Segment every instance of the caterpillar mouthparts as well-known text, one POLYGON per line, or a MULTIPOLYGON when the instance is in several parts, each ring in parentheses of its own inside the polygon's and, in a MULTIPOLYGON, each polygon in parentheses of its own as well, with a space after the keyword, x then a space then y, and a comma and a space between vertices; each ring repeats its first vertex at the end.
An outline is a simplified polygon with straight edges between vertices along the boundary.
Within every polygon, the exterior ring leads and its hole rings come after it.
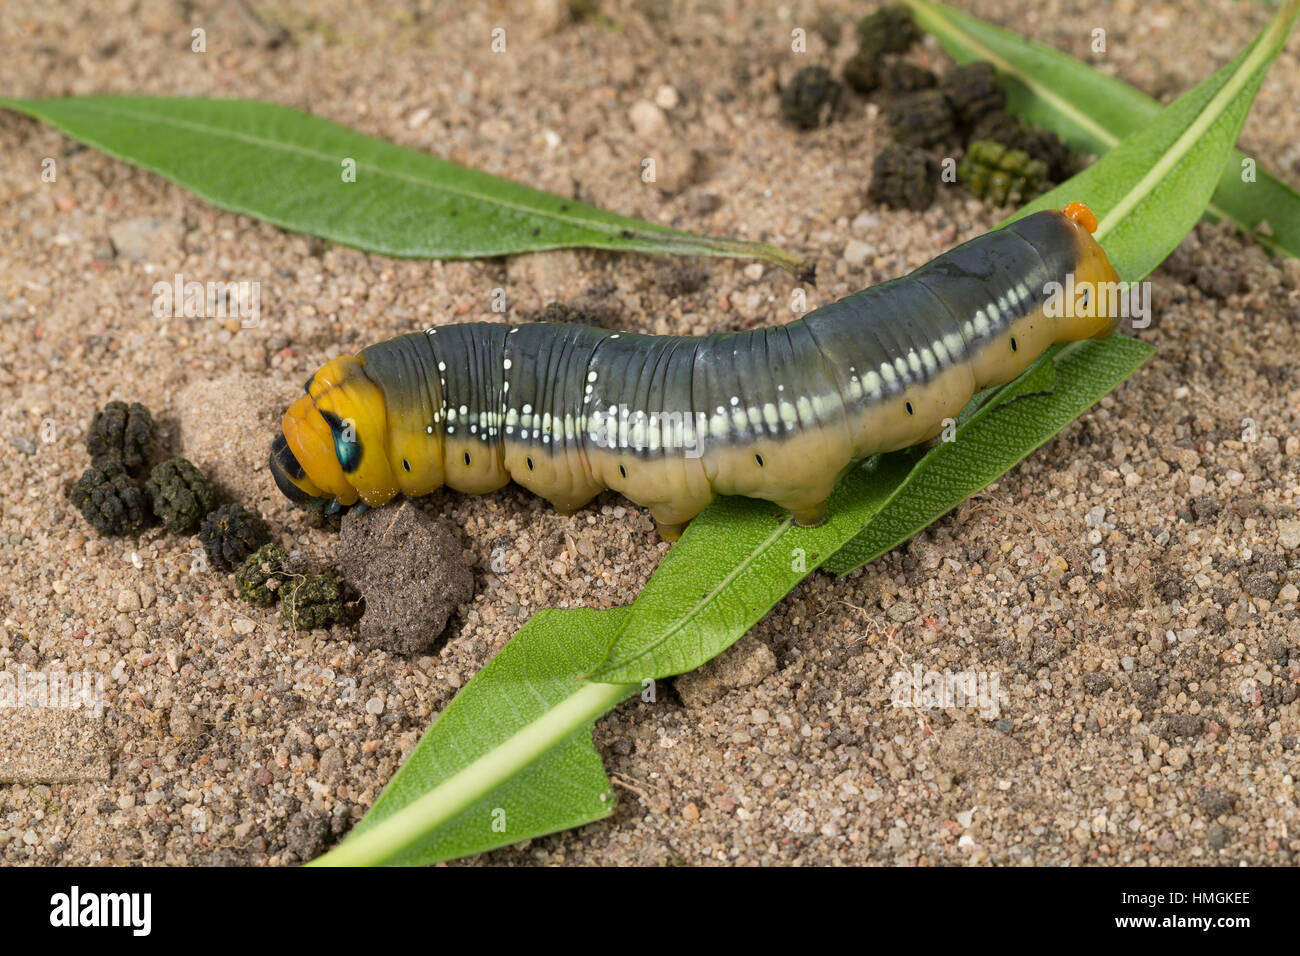
POLYGON ((835 480, 853 461, 927 441, 981 389, 1012 380, 1054 342, 1109 335, 1118 321, 1114 296, 1101 293, 1119 279, 1094 237, 1098 219, 1077 201, 1058 211, 1042 211, 957 246, 909 274, 849 296, 782 326, 698 337, 634 334, 559 323, 449 325, 404 335, 327 363, 306 384, 306 394, 288 408, 268 459, 273 478, 288 499, 332 511, 384 504, 400 493, 414 497, 445 485, 466 493, 489 493, 514 480, 570 514, 607 488, 649 508, 663 536, 672 538, 719 493, 766 499, 790 511, 799 525, 819 524, 835 480), (1060 288, 1081 289, 1080 307, 1058 308, 1060 288))

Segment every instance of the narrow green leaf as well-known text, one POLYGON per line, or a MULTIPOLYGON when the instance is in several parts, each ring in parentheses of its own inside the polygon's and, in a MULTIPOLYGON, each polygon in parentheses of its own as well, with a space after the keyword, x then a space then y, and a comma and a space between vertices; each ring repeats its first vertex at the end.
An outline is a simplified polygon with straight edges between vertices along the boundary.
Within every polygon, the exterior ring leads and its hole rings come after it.
POLYGON ((578 246, 625 251, 753 258, 769 261, 802 277, 811 277, 812 265, 768 244, 704 237, 622 216, 365 135, 345 127, 274 104, 254 101, 111 96, 16 100, 0 98, 0 107, 20 111, 108 154, 171 179, 216 206, 253 216, 281 227, 391 256, 455 259, 578 246), (356 176, 348 181, 349 163, 356 176))
POLYGON ((640 685, 589 684, 574 677, 601 661, 628 608, 539 611, 515 636, 452 700, 387 786, 367 815, 338 847, 313 862, 317 865, 421 865, 476 853, 600 819, 613 811, 613 793, 590 736, 595 719, 638 690, 640 685))
MULTIPOLYGON (((1159 103, 1142 92, 1063 53, 930 0, 905 0, 920 25, 935 36, 952 58, 962 63, 983 59, 994 64, 1004 79, 1008 97, 1008 110, 1058 134, 1077 149, 1102 155, 1136 130, 1145 128, 1162 110, 1159 103)), ((1285 255, 1300 256, 1300 192, 1259 168, 1254 182, 1242 181, 1244 153, 1232 150, 1206 212, 1211 219, 1227 219, 1265 248, 1285 255), (1267 223, 1268 233, 1259 230, 1261 223, 1267 223)))

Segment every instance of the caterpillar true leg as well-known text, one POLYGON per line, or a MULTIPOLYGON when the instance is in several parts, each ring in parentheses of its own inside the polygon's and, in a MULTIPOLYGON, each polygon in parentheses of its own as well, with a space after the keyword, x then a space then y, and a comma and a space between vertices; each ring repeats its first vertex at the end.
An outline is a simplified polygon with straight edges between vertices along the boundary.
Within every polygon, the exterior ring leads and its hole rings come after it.
POLYGON ((445 326, 396 338, 326 364, 307 382, 307 394, 287 410, 269 460, 273 477, 286 496, 303 503, 380 506, 398 494, 423 495, 442 485, 470 493, 490 493, 512 480, 548 499, 560 512, 573 512, 607 487, 650 509, 663 537, 674 538, 717 494, 763 498, 788 509, 798 525, 820 525, 836 477, 857 459, 931 440, 980 388, 1012 380, 1054 342, 1108 335, 1118 318, 1103 311, 1120 298, 1101 292, 1118 279, 1092 234, 1097 220, 1084 204, 1073 202, 1062 211, 1040 212, 956 247, 910 274, 842 299, 784 326, 694 338, 620 333, 580 326, 542 323, 517 327, 485 323, 445 326), (1053 288, 1093 290, 1064 309, 1053 288))

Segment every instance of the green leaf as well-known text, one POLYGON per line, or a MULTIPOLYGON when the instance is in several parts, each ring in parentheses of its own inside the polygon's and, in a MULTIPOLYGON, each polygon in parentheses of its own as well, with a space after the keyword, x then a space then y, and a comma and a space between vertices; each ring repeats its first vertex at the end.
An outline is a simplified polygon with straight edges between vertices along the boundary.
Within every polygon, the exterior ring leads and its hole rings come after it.
MULTIPOLYGON (((905 0, 920 25, 937 38, 948 53, 961 64, 981 59, 993 63, 1003 77, 1008 97, 1008 110, 1056 133, 1077 149, 1102 155, 1136 130, 1145 128, 1162 110, 1159 103, 1142 92, 1063 53, 929 0, 905 0)), ((1211 219, 1227 219, 1265 248, 1291 256, 1300 256, 1300 192, 1259 168, 1255 182, 1242 182, 1242 152, 1232 150, 1206 212, 1211 219), (1265 222, 1272 235, 1257 230, 1265 222)))
POLYGON ((595 719, 638 690, 640 685, 593 684, 575 678, 601 661, 628 608, 609 609, 541 610, 453 699, 388 785, 367 815, 339 846, 314 862, 318 865, 422 865, 475 853, 597 820, 613 812, 612 790, 590 736, 595 719))
POLYGON ((216 206, 253 216, 281 227, 390 256, 455 259, 579 246, 624 251, 758 258, 810 279, 813 265, 768 244, 704 237, 625 217, 358 133, 346 127, 274 104, 254 101, 111 96, 16 100, 0 98, 0 106, 25 113, 115 157, 171 179, 216 206), (345 160, 355 163, 355 181, 345 181, 345 160))

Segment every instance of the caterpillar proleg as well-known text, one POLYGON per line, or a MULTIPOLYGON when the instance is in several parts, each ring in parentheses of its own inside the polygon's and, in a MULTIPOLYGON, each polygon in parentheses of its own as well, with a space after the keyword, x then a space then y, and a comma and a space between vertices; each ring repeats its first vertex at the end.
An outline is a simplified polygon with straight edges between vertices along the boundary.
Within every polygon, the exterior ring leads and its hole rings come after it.
POLYGON ((1012 380, 1053 343, 1110 335, 1118 316, 1105 314, 1107 296, 1093 295, 1063 316, 1046 307, 1053 284, 1096 289, 1119 280, 1092 234, 1097 220, 1081 202, 1059 211, 1042 211, 959 245, 909 274, 849 296, 782 326, 697 337, 632 334, 567 324, 458 324, 405 335, 324 364, 285 414, 269 463, 278 486, 292 500, 329 506, 382 505, 400 493, 417 497, 444 485, 465 493, 488 493, 514 480, 568 514, 608 488, 649 509, 664 537, 672 538, 718 494, 765 499, 789 510, 798 524, 824 521, 826 500, 843 469, 866 456, 918 444, 938 434, 979 389, 1012 380))

